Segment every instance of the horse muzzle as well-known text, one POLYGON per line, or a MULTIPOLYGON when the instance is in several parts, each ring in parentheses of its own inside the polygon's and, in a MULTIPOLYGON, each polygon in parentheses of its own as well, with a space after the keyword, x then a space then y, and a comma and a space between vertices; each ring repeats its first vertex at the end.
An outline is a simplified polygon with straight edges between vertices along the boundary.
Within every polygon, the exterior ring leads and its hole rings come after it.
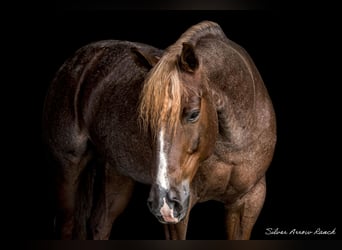
POLYGON ((188 210, 189 202, 190 198, 189 193, 189 188, 182 187, 178 189, 173 188, 169 190, 164 189, 157 185, 151 187, 151 190, 147 204, 152 214, 154 214, 159 221, 164 224, 175 224, 181 221, 185 216, 188 210))

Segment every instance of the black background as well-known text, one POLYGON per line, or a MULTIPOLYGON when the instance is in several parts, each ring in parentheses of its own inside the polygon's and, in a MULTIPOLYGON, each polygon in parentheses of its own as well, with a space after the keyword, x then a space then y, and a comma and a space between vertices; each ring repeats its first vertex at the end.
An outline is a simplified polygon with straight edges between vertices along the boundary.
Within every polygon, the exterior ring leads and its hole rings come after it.
MULTIPOLYGON (((19 26, 10 29, 7 41, 11 46, 3 46, 3 53, 8 55, 6 73, 10 75, 4 84, 3 100, 5 100, 3 119, 6 129, 3 134, 10 140, 4 142, 6 147, 4 168, 3 182, 6 229, 9 235, 27 239, 53 239, 52 228, 52 210, 51 174, 47 165, 41 142, 41 112, 45 94, 52 77, 67 57, 80 47, 90 42, 105 39, 116 39, 143 42, 163 49, 174 42, 190 26, 205 19, 218 22, 228 37, 242 46, 248 51, 258 68, 268 89, 276 111, 278 128, 278 140, 273 162, 267 173, 267 194, 265 204, 252 233, 252 239, 339 239, 341 230, 339 196, 340 190, 338 170, 342 164, 338 161, 340 153, 340 124, 337 119, 341 112, 338 108, 339 98, 337 88, 340 81, 338 77, 339 68, 332 59, 337 53, 337 39, 329 29, 336 23, 333 15, 323 23, 314 14, 303 17, 300 13, 283 13, 277 8, 261 8, 262 10, 148 10, 107 8, 103 5, 90 6, 57 4, 40 11, 18 13, 19 26), (336 234, 327 236, 265 235, 266 228, 309 230, 331 230, 336 228, 336 234)), ((133 199, 126 210, 113 227, 112 239, 163 239, 163 229, 147 209, 146 202, 149 188, 138 184, 133 199)), ((222 205, 215 202, 207 202, 196 206, 191 213, 188 234, 189 239, 225 239, 222 205)))

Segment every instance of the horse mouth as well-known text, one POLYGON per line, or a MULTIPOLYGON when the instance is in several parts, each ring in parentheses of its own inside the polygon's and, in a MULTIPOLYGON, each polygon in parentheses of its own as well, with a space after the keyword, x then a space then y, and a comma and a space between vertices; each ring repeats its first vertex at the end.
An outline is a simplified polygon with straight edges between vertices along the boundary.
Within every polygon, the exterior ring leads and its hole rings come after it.
POLYGON ((176 224, 183 220, 187 213, 189 205, 189 196, 185 192, 183 196, 177 195, 177 193, 166 190, 157 186, 156 188, 151 189, 150 195, 147 201, 147 205, 151 213, 157 218, 160 223, 165 224, 176 224))
POLYGON ((178 218, 175 218, 174 215, 174 209, 171 209, 168 205, 165 200, 165 198, 163 198, 164 203, 160 210, 160 212, 164 221, 167 223, 172 223, 174 224, 179 222, 178 218))
POLYGON ((176 224, 184 217, 184 213, 183 211, 177 212, 178 216, 175 216, 175 212, 174 209, 169 207, 164 197, 163 200, 163 206, 159 209, 160 215, 156 216, 159 221, 160 222, 164 224, 176 224))
POLYGON ((177 218, 171 217, 165 217, 161 215, 158 215, 156 216, 158 220, 161 224, 176 224, 180 222, 183 218, 183 216, 177 218))
POLYGON ((158 221, 163 224, 176 224, 180 221, 176 218, 167 218, 163 216, 157 216, 158 221))

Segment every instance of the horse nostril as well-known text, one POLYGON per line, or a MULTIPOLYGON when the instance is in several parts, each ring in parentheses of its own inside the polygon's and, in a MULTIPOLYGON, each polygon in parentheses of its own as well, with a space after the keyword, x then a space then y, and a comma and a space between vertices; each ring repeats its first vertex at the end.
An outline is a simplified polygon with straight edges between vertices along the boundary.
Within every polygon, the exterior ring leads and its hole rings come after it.
POLYGON ((183 207, 181 204, 181 203, 178 198, 174 197, 170 199, 169 200, 169 201, 173 209, 175 214, 178 214, 178 212, 182 211, 183 207))
POLYGON ((172 190, 169 191, 167 197, 168 195, 168 200, 171 201, 175 203, 179 203, 180 201, 178 197, 177 196, 176 192, 172 190))
POLYGON ((183 208, 183 207, 180 202, 176 201, 174 201, 174 211, 176 218, 180 212, 181 214, 181 212, 183 208))
POLYGON ((168 199, 170 200, 170 201, 174 203, 180 203, 180 200, 176 197, 172 197, 168 199))
POLYGON ((181 197, 177 196, 177 192, 174 190, 170 190, 168 193, 167 197, 170 203, 171 203, 174 210, 175 215, 181 213, 183 209, 183 206, 181 201, 181 197))

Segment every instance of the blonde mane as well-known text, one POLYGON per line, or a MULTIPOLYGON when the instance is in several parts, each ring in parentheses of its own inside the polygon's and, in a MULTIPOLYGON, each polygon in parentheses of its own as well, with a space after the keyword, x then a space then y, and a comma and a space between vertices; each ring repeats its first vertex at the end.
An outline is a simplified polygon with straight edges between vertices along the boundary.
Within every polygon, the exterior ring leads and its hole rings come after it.
POLYGON ((194 47, 197 41, 205 36, 212 35, 221 37, 226 39, 224 34, 219 25, 210 21, 204 21, 191 27, 185 32, 181 36, 174 44, 168 47, 159 61, 152 69, 146 79, 144 85, 141 95, 139 111, 140 120, 144 129, 150 128, 152 132, 156 132, 163 126, 167 126, 171 129, 175 128, 180 118, 182 97, 188 93, 188 89, 180 80, 181 71, 178 65, 178 59, 181 54, 183 46, 183 43, 191 43, 194 47))

